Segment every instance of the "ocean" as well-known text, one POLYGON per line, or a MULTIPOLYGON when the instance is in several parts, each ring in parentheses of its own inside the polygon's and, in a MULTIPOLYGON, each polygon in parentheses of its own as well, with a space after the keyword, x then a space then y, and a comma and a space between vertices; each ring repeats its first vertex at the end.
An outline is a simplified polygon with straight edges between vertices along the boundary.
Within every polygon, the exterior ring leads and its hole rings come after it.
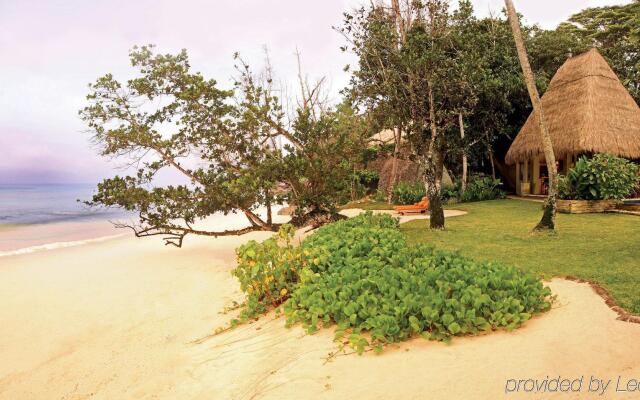
POLYGON ((78 245, 124 235, 127 231, 114 228, 110 221, 130 221, 135 215, 116 209, 91 208, 81 203, 90 199, 95 189, 95 185, 81 184, 0 184, 0 257, 78 245))
POLYGON ((40 224, 56 222, 88 220, 105 219, 121 217, 125 215, 122 211, 111 209, 90 208, 80 202, 91 199, 92 194, 96 185, 77 184, 0 184, 0 224, 40 224))

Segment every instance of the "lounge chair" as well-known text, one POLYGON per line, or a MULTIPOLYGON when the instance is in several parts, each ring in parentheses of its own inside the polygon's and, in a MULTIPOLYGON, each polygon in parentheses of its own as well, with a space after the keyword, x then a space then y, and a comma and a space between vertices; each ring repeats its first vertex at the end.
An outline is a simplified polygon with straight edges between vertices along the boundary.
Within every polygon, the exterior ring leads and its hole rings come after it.
POLYGON ((420 213, 422 214, 427 212, 429 207, 429 201, 427 197, 423 197, 421 201, 412 205, 398 206, 394 207, 394 210, 401 215, 403 215, 406 213, 420 213))

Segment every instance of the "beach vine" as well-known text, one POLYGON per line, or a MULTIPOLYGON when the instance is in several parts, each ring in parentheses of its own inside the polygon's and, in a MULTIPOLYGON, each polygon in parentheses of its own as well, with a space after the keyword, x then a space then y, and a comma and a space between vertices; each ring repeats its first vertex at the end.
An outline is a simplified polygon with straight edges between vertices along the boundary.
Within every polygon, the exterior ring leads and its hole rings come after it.
POLYGON ((520 326, 534 315, 549 310, 551 305, 551 293, 538 278, 512 267, 494 263, 473 261, 456 253, 440 251, 428 245, 408 246, 398 227, 398 221, 390 216, 366 214, 325 226, 296 246, 292 243, 293 229, 285 226, 277 235, 261 243, 252 241, 237 249, 239 265, 233 272, 247 298, 238 318, 232 321, 232 326, 255 318, 275 308, 286 316, 286 327, 301 324, 308 334, 312 334, 323 328, 335 327, 335 342, 352 348, 360 354, 369 350, 380 352, 386 345, 419 336, 431 340, 448 342, 455 336, 474 335, 499 329, 511 330, 520 326))

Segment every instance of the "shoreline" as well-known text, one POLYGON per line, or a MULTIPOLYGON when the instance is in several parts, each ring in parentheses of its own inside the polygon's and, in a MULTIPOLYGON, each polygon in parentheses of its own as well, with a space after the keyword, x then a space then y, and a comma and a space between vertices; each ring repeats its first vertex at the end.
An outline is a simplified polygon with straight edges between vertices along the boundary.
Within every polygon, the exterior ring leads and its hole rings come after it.
POLYGON ((85 239, 82 240, 54 242, 26 247, 10 250, 0 251, 0 258, 28 254, 48 250, 53 250, 79 246, 88 244, 101 242, 124 237, 126 233, 111 235, 85 239))
POLYGON ((0 257, 27 253, 61 247, 77 246, 86 241, 105 240, 111 237, 125 236, 130 233, 125 230, 115 228, 109 220, 103 219, 89 219, 91 220, 52 222, 32 224, 0 224, 0 257))
MULTIPOLYGON (((114 227, 110 220, 102 218, 89 218, 91 219, 72 220, 27 224, 0 224, 0 258, 15 256, 37 252, 77 246, 128 236, 135 240, 130 230, 114 227)), ((240 215, 231 214, 226 216, 222 215, 214 215, 197 223, 198 227, 215 229, 218 224, 231 228, 237 228, 243 225, 243 218, 236 218, 240 215)), ((427 219, 428 215, 417 214, 415 215, 397 216, 402 224, 415 219, 427 219)), ((340 212, 349 218, 365 210, 360 209, 347 209, 340 212)), ((446 217, 454 217, 467 214, 463 211, 453 210, 446 210, 446 217)), ((280 222, 286 222, 291 217, 287 215, 278 215, 280 222)), ((394 213, 389 210, 377 210, 373 213, 394 213)), ((258 212, 263 213, 264 209, 258 212)), ((189 241, 194 237, 190 236, 189 241)))

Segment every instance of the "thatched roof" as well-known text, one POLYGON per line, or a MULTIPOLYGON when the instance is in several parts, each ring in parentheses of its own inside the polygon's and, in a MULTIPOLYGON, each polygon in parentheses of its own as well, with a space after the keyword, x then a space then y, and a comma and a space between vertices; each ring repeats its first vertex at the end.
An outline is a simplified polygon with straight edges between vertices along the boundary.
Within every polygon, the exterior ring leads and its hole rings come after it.
MULTIPOLYGON (((546 125, 551 135, 556 158, 559 159, 570 153, 605 152, 632 159, 640 158, 640 109, 596 48, 567 60, 556 73, 542 99, 546 125)), ((543 153, 537 118, 532 112, 511 146, 506 156, 506 163, 512 164, 537 155, 543 157, 543 153)))

